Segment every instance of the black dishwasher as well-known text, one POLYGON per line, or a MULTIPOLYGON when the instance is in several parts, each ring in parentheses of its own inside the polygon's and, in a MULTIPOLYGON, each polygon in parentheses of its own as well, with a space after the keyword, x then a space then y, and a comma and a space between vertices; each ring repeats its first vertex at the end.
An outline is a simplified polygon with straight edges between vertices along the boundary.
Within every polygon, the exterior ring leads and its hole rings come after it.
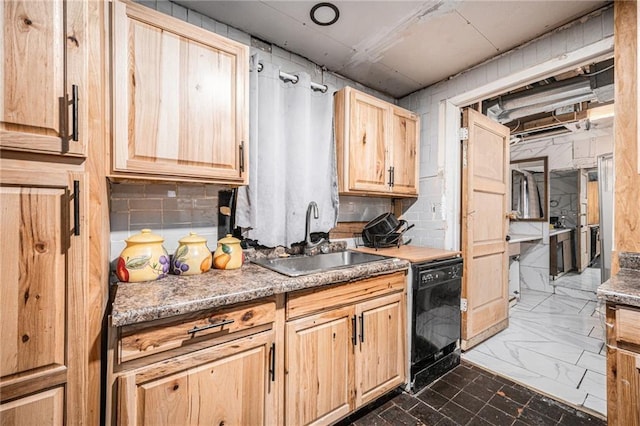
POLYGON ((412 305, 411 366, 411 387, 414 392, 427 385, 460 363, 460 352, 459 348, 461 315, 460 308, 461 287, 463 266, 463 258, 458 257, 425 263, 412 264, 413 281, 412 286, 412 305))

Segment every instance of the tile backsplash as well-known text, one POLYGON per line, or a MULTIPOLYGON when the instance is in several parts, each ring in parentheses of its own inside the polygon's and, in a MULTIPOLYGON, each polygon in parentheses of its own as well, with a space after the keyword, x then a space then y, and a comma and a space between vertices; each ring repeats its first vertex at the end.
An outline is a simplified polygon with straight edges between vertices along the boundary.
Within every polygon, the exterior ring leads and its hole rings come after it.
POLYGON ((110 225, 111 229, 110 250, 110 258, 115 259, 126 245, 125 240, 130 236, 139 233, 141 229, 149 228, 155 233, 165 237, 164 246, 171 255, 178 246, 178 240, 192 232, 195 232, 207 239, 208 248, 214 250, 218 237, 218 191, 225 188, 219 185, 205 184, 158 183, 143 184, 139 183, 120 183, 112 182, 110 186, 110 225))

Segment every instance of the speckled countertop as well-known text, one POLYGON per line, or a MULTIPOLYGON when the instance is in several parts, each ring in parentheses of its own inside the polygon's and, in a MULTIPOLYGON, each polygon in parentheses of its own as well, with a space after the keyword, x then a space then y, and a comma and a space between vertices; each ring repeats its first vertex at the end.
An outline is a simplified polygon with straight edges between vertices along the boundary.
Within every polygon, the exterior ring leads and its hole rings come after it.
POLYGON ((638 307, 640 307, 640 253, 620 253, 619 257, 620 267, 620 272, 598 287, 597 293, 599 298, 607 302, 622 304, 638 307))
POLYGON ((172 275, 156 281, 137 283, 118 283, 112 307, 111 326, 120 326, 138 323, 252 300, 273 295, 307 288, 353 281, 409 268, 410 263, 404 260, 392 258, 325 272, 296 277, 289 277, 267 269, 255 264, 248 263, 238 270, 212 270, 204 274, 184 277, 172 275))

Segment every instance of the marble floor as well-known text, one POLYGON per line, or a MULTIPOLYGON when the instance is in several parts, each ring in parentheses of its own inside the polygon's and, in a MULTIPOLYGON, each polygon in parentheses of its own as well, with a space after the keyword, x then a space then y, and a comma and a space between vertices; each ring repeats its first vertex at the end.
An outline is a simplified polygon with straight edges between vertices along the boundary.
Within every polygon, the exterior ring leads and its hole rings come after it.
POLYGON ((606 355, 604 342, 605 330, 603 311, 605 307, 596 299, 596 289, 600 282, 600 269, 589 268, 582 274, 567 274, 554 281, 555 294, 529 290, 523 290, 520 301, 510 309, 509 328, 463 354, 463 359, 559 400, 604 416, 606 412, 606 355))

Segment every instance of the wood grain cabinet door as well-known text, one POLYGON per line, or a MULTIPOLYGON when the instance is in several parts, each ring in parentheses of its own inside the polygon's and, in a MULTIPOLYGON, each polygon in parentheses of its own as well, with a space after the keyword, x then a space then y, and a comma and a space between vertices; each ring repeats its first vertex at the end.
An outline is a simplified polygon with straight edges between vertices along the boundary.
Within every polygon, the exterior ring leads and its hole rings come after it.
POLYGON ((393 157, 389 160, 393 167, 392 174, 392 186, 391 191, 395 194, 412 195, 417 196, 418 192, 417 181, 418 183, 419 141, 419 119, 414 113, 397 107, 392 107, 390 116, 391 118, 391 146, 390 153, 393 157))
POLYGON ((88 114, 86 85, 87 75, 87 2, 54 0, 50 1, 13 0, 0 3, 0 20, 3 30, 3 36, 0 40, 0 56, 3 60, 4 73, 0 76, 0 147, 8 149, 58 154, 85 155, 88 114))
MULTIPOLYGON (((84 390, 83 364, 84 303, 82 286, 85 282, 83 260, 84 235, 74 235, 74 180, 80 190, 84 187, 83 175, 79 173, 47 173, 42 170, 31 170, 2 163, 0 169, 0 234, 2 238, 2 255, 0 259, 0 269, 3 273, 0 300, 0 390, 1 410, 12 413, 19 418, 35 419, 35 413, 30 413, 29 406, 52 410, 38 419, 50 415, 52 419, 60 418, 59 406, 62 402, 66 408, 65 416, 70 425, 82 422, 84 390), (35 392, 60 386, 56 392, 18 402, 15 401, 35 392)), ((85 223, 78 214, 78 225, 85 223)))
POLYGON ((0 405, 0 419, 2 426, 23 426, 27 425, 48 426, 60 426, 64 425, 64 387, 60 386, 43 392, 0 405))
POLYGON ((361 303, 356 306, 358 347, 355 353, 355 382, 357 387, 356 398, 356 408, 373 400, 405 382, 405 356, 406 352, 405 335, 405 307, 403 293, 397 293, 361 303))
MULTIPOLYGON (((610 424, 615 425, 636 426, 640 425, 640 353, 631 352, 616 348, 615 353, 609 352, 608 356, 615 356, 616 371, 615 376, 615 390, 617 397, 615 404, 610 404, 608 408, 615 407, 615 413, 609 412, 610 424)), ((614 384, 609 381, 609 385, 614 384)))
POLYGON ((389 190, 389 183, 388 174, 390 165, 387 164, 387 127, 389 108, 387 103, 359 92, 350 91, 350 107, 349 154, 350 158, 349 171, 349 189, 368 191, 381 191, 385 192, 389 190))
POLYGON ((285 424, 292 425, 329 424, 348 414, 353 408, 353 384, 352 380, 354 341, 352 322, 355 318, 353 307, 347 307, 328 311, 286 323, 285 392, 285 424))
POLYGON ((114 118, 113 167, 115 173, 122 172, 145 176, 245 183, 248 176, 247 152, 248 144, 248 47, 182 21, 137 4, 115 1, 113 34, 114 118))
POLYGON ((267 425, 275 423, 274 417, 276 401, 275 386, 270 373, 273 354, 274 331, 269 331, 155 364, 121 376, 118 380, 119 396, 118 425, 267 425))

